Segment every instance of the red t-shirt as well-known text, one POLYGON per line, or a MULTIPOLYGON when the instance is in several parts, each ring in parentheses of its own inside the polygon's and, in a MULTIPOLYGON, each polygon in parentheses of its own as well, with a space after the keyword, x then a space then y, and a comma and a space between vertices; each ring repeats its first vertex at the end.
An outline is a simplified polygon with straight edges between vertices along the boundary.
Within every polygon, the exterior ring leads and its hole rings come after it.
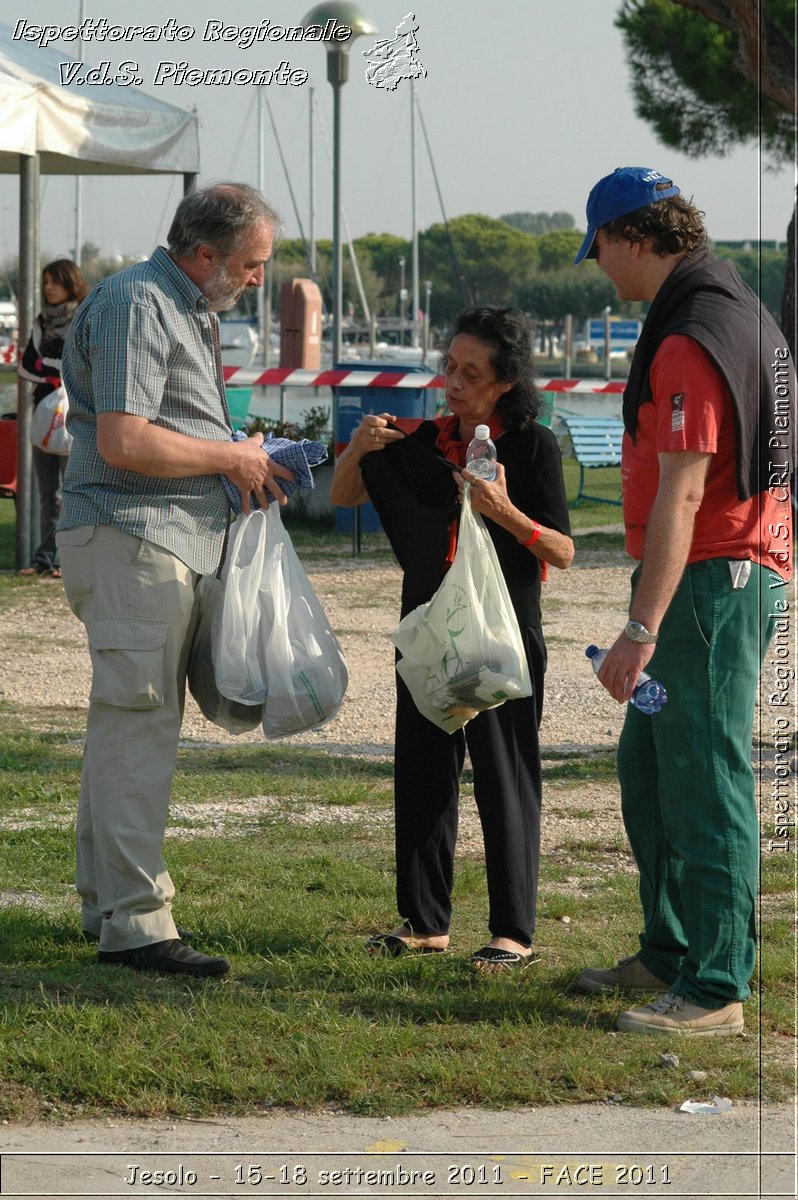
POLYGON ((712 454, 701 505, 697 514, 688 563, 711 558, 749 559, 776 571, 787 580, 792 575, 791 512, 788 487, 781 483, 781 471, 774 478, 775 485, 743 502, 737 496, 734 412, 728 387, 703 348, 688 336, 674 335, 663 340, 649 372, 653 401, 639 406, 635 441, 624 435, 622 457, 623 503, 627 551, 634 559, 643 559, 647 523, 659 486, 659 452, 695 451, 712 454))

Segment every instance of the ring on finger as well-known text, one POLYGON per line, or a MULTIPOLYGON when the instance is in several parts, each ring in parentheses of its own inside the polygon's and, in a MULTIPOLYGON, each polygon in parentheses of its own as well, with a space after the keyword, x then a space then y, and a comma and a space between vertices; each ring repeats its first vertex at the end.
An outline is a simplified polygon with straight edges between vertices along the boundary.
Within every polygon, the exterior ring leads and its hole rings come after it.
POLYGON ((371 436, 376 440, 378 435, 377 434, 377 429, 374 425, 371 428, 371 436))

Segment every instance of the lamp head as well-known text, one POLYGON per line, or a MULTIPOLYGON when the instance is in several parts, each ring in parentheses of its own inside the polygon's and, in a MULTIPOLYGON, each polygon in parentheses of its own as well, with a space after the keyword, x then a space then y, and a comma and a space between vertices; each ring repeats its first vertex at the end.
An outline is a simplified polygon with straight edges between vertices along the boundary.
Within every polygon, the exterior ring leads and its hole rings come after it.
POLYGON ((352 40, 357 36, 377 34, 378 27, 361 11, 357 5, 346 0, 325 0, 309 11, 303 18, 301 22, 302 27, 306 29, 312 26, 319 26, 323 32, 320 39, 328 49, 332 48, 344 52, 349 49, 352 40), (347 39, 336 35, 336 31, 343 32, 344 26, 352 32, 347 39))
POLYGON ((327 52, 327 69, 328 81, 337 89, 348 79, 348 52, 354 37, 378 33, 376 25, 353 3, 348 0, 325 0, 309 11, 300 22, 303 28, 317 27, 321 30, 320 41, 325 45, 327 52))

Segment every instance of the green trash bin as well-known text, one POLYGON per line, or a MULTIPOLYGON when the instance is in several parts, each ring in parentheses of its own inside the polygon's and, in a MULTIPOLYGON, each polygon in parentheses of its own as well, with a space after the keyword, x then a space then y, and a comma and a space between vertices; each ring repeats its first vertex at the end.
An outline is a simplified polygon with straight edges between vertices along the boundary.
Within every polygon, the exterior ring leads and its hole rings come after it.
POLYGON ((236 431, 240 430, 248 415, 250 403, 253 392, 253 387, 230 386, 225 388, 227 403, 233 430, 236 431))

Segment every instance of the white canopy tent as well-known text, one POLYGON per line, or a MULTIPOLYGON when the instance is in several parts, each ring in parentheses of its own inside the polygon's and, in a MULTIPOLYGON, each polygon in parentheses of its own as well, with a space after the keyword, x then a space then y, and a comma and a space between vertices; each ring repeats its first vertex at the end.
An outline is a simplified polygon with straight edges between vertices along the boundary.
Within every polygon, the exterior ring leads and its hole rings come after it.
MULTIPOLYGON (((200 167, 197 116, 143 93, 137 84, 99 84, 61 83, 62 64, 77 61, 71 53, 14 39, 12 27, 0 22, 0 173, 20 175, 19 285, 19 345, 25 346, 35 313, 39 279, 39 174, 183 174, 185 190, 193 186, 200 167)), ((24 382, 20 379, 18 393, 18 493, 16 555, 18 568, 29 564, 32 547, 32 460, 29 439, 31 405, 24 382)))

